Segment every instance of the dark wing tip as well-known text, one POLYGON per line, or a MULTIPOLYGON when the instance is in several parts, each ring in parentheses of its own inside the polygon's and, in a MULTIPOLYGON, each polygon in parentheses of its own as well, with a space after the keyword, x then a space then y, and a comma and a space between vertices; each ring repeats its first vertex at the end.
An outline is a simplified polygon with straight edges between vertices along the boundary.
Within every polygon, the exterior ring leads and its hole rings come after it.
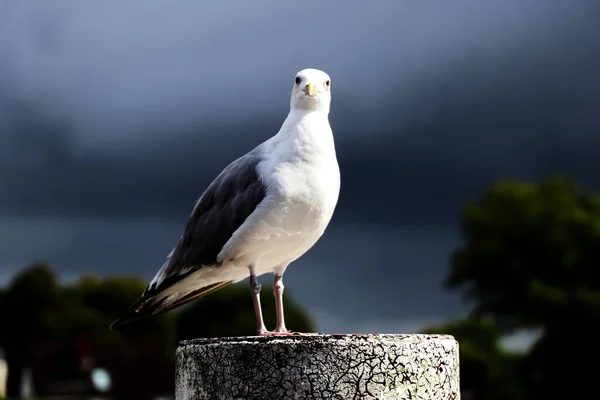
POLYGON ((115 331, 121 331, 123 326, 140 319, 148 314, 136 311, 139 306, 146 299, 143 294, 133 303, 125 313, 117 318, 110 326, 110 330, 115 331))
POLYGON ((178 298, 174 301, 169 301, 163 298, 161 301, 155 303, 150 307, 145 307, 141 310, 138 309, 139 304, 147 299, 145 298, 141 298, 133 304, 129 310, 124 315, 120 317, 111 324, 110 330, 114 331, 118 331, 122 330, 122 327, 130 323, 151 315, 159 315, 183 305, 191 301, 220 289, 232 283, 232 281, 222 281, 201 288, 193 291, 183 296, 178 298))
POLYGON ((131 311, 116 319, 110 326, 110 330, 113 331, 122 331, 123 326, 135 321, 144 317, 144 315, 131 311))
POLYGON ((127 322, 121 317, 118 318, 118 319, 113 322, 110 326, 110 330, 113 331, 121 331, 124 324, 125 325, 127 322))

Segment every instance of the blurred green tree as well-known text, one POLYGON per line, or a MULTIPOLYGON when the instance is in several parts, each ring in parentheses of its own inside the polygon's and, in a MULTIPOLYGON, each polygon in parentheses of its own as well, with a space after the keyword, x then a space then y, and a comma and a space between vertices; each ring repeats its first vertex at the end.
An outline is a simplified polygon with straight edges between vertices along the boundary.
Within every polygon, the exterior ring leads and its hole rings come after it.
POLYGON ((50 267, 44 262, 35 262, 21 273, 14 277, 0 298, 0 314, 4 318, 0 331, 0 344, 5 350, 9 371, 7 383, 7 395, 20 395, 21 370, 25 367, 27 354, 27 344, 34 339, 57 336, 59 329, 56 325, 59 315, 60 291, 54 274, 50 267))
MULTIPOLYGON (((100 277, 85 275, 75 282, 67 285, 60 285, 50 266, 44 262, 36 262, 26 268, 14 277, 7 287, 0 290, 0 314, 4 317, 0 328, 0 346, 5 349, 9 370, 8 395, 19 397, 22 371, 31 360, 31 345, 37 343, 67 343, 66 347, 61 347, 57 357, 45 360, 52 366, 52 377, 67 376, 80 366, 75 364, 77 346, 91 347, 102 352, 106 362, 119 364, 126 369, 128 365, 134 365, 138 375, 145 376, 143 368, 153 369, 152 364, 139 366, 136 360, 153 359, 157 348, 164 350, 163 357, 172 363, 178 339, 243 335, 255 335, 254 310, 247 285, 232 285, 198 300, 179 310, 175 310, 158 316, 142 319, 129 325, 121 332, 110 331, 109 326, 145 289, 147 283, 138 277, 122 276, 100 277), (128 354, 115 354, 124 351, 128 354)), ((310 319, 286 291, 284 304, 288 328, 298 331, 315 331, 310 319)), ((262 299, 266 323, 272 326, 275 322, 275 306, 270 287, 265 284, 262 299)), ((120 377, 115 377, 115 385, 127 385, 120 377)))
MULTIPOLYGON (((165 356, 172 359, 176 342, 176 330, 175 315, 169 314, 140 321, 125 332, 117 333, 109 330, 110 323, 136 299, 147 285, 142 279, 133 277, 114 277, 100 278, 89 276, 84 276, 73 284, 62 286, 58 283, 54 273, 48 264, 36 261, 14 277, 7 287, 0 292, 0 314, 4 318, 0 331, 0 345, 5 349, 7 361, 9 365, 8 394, 12 396, 19 396, 22 370, 30 360, 31 345, 37 343, 71 343, 72 349, 81 339, 97 348, 108 348, 129 343, 160 345, 165 349, 165 356)), ((57 374, 79 366, 69 364, 72 360, 53 360, 57 374)), ((68 346, 62 353, 71 354, 68 346)))
POLYGON ((459 328, 457 336, 461 337, 461 356, 475 364, 478 357, 492 357, 484 362, 487 375, 482 378, 474 375, 465 378, 464 384, 474 384, 480 379, 494 386, 492 377, 496 362, 490 359, 506 356, 489 344, 498 342, 498 335, 484 347, 481 337, 493 338, 489 333, 468 330, 475 321, 488 321, 501 336, 525 329, 541 329, 542 335, 523 359, 518 376, 525 398, 573 398, 593 388, 596 358, 600 352, 595 340, 595 332, 600 323, 600 197, 584 191, 574 183, 562 177, 554 177, 538 185, 514 181, 497 182, 479 201, 467 205, 463 210, 461 224, 464 245, 453 254, 447 284, 450 289, 459 291, 475 306, 468 320, 436 330, 459 328))
POLYGON ((65 288, 66 297, 70 298, 71 314, 79 314, 71 322, 70 331, 75 332, 79 331, 94 332, 105 339, 125 338, 139 340, 151 337, 167 338, 172 342, 175 337, 176 321, 175 315, 169 313, 152 318, 143 319, 131 325, 121 333, 116 334, 108 329, 111 323, 134 302, 146 287, 147 283, 142 278, 131 276, 109 276, 104 279, 89 275, 84 275, 74 284, 65 288))

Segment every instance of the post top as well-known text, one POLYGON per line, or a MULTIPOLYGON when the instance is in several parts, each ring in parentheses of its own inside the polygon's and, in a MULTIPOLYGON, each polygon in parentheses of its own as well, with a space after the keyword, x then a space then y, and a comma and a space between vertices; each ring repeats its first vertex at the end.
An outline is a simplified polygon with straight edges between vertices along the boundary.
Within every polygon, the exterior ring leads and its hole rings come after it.
POLYGON ((193 346, 199 346, 221 344, 243 344, 241 343, 249 344, 268 343, 272 342, 279 343, 285 342, 289 343, 296 342, 321 342, 344 341, 377 341, 410 343, 426 341, 455 341, 454 337, 450 335, 438 334, 332 334, 312 333, 310 334, 299 334, 275 336, 246 336, 232 337, 210 338, 200 338, 180 341, 180 347, 193 346))
POLYGON ((459 344, 451 335, 402 334, 302 334, 286 336, 206 338, 182 341, 176 353, 176 400, 289 399, 345 399, 358 398, 381 399, 430 399, 459 400, 459 344))

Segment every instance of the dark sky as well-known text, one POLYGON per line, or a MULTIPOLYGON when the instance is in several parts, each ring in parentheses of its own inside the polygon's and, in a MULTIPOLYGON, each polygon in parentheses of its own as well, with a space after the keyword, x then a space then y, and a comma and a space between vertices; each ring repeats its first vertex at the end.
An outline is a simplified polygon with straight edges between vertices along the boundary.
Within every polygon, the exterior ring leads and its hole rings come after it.
POLYGON ((0 284, 33 259, 46 258, 68 281, 83 272, 137 274, 150 280, 177 240, 196 198, 226 164, 277 132, 287 113, 294 73, 306 67, 320 68, 331 75, 333 95, 331 117, 342 175, 340 204, 328 231, 314 249, 289 267, 285 289, 312 313, 320 331, 392 332, 416 331, 425 324, 463 314, 469 307, 441 287, 451 251, 461 243, 456 226, 461 204, 480 195, 497 178, 539 179, 553 173, 564 173, 600 191, 600 7, 596 0, 544 1, 362 1, 289 3, 276 1, 187 1, 173 3, 44 1, 0 2, 0 284))

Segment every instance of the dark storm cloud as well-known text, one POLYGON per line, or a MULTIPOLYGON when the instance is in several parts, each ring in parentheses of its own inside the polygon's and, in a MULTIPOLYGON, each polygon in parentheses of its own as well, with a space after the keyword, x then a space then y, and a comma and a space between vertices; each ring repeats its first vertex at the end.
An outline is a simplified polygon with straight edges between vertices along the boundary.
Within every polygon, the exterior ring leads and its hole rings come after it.
MULTIPOLYGON (((600 177, 590 163, 600 155, 600 137, 596 135, 600 119, 593 106, 600 104, 600 79, 594 71, 600 70, 600 49, 589 40, 591 29, 573 28, 577 34, 554 37, 553 47, 541 42, 534 46, 516 47, 499 59, 495 52, 482 52, 457 62, 415 88, 398 84, 383 91, 378 115, 357 116, 352 111, 355 92, 343 83, 333 103, 332 118, 343 175, 343 184, 338 217, 362 222, 402 224, 446 224, 454 219, 461 204, 467 197, 477 196, 493 179, 509 177, 535 178, 552 172, 568 172, 592 185, 600 185, 600 177), (410 103, 402 103, 402 91, 414 92, 414 104, 428 104, 424 113, 410 103)), ((161 127, 137 131, 137 139, 121 139, 123 150, 103 151, 82 149, 77 142, 79 132, 67 122, 45 114, 41 105, 8 103, 12 108, 5 119, 4 149, 11 149, 4 159, 14 157, 9 174, 1 184, 6 195, 0 200, 1 212, 16 213, 132 216, 155 215, 181 215, 188 212, 193 202, 211 180, 226 164, 275 132, 285 114, 268 111, 257 118, 174 126, 167 131, 161 127)))
MULTIPOLYGON (((123 4, 107 2, 84 6, 75 1, 11 3, 5 6, 4 24, 0 29, 0 84, 5 83, 4 93, 36 100, 45 113, 55 114, 69 120, 76 132, 78 146, 96 151, 132 148, 141 151, 152 143, 152 135, 169 135, 171 131, 190 126, 217 125, 225 113, 242 122, 256 114, 280 117, 286 110, 293 73, 307 66, 323 68, 333 76, 337 105, 346 96, 343 109, 338 105, 338 114, 363 119, 365 127, 388 117, 390 107, 403 125, 426 115, 444 103, 425 95, 424 89, 439 86, 453 77, 446 72, 458 66, 481 65, 481 59, 493 63, 490 70, 497 71, 520 62, 514 58, 515 49, 521 49, 520 64, 530 65, 542 54, 556 54, 592 36, 598 30, 589 8, 593 1, 548 2, 544 7, 518 0, 495 2, 458 0, 450 4, 442 0, 424 3, 414 0, 381 2, 346 1, 343 7, 334 3, 304 2, 301 10, 273 1, 261 1, 261 7, 244 1, 204 2, 183 1, 173 5, 138 3, 123 4)), ((595 47, 584 43, 587 52, 595 47)))

